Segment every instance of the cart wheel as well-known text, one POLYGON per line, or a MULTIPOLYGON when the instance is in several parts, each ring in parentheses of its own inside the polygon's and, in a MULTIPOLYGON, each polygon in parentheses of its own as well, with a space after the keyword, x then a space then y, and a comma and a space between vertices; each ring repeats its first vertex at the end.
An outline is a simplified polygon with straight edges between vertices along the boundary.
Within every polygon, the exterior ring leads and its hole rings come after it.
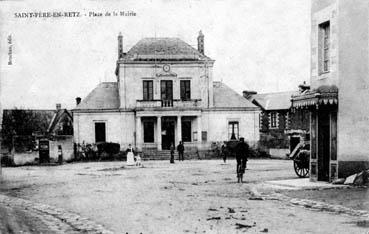
POLYGON ((304 178, 308 176, 309 172, 309 168, 301 168, 299 165, 299 161, 295 160, 294 161, 294 168, 295 172, 300 178, 304 178))

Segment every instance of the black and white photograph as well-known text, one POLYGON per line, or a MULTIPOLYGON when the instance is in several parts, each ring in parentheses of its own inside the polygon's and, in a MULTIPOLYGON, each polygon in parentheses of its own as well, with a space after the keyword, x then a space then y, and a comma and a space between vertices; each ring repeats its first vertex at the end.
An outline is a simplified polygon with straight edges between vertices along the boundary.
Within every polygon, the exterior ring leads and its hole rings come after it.
POLYGON ((108 0, 51 1, 40 0, 0 0, 0 233, 52 233, 138 234, 207 233, 223 234, 240 233, 369 233, 369 1, 365 0, 108 0))

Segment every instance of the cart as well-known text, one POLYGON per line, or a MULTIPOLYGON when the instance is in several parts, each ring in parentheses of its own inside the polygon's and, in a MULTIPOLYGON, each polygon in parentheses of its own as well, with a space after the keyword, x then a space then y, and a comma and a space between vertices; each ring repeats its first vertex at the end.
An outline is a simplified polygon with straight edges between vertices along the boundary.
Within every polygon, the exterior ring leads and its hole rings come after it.
POLYGON ((307 177, 309 174, 310 151, 310 145, 304 142, 302 142, 297 145, 290 155, 289 158, 293 160, 293 164, 295 172, 296 173, 298 177, 303 178, 307 177))

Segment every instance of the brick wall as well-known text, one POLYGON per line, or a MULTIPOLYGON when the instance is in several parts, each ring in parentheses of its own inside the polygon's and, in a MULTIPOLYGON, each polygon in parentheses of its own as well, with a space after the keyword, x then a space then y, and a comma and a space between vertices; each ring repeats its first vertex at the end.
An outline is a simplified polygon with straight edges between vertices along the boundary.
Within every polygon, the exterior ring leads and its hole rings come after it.
POLYGON ((278 117, 277 122, 278 124, 276 128, 270 128, 270 116, 273 111, 263 111, 261 115, 260 142, 260 146, 267 149, 272 148, 289 148, 289 136, 284 132, 287 130, 302 130, 309 131, 310 125, 310 115, 308 110, 279 110, 274 112, 278 113, 278 117))

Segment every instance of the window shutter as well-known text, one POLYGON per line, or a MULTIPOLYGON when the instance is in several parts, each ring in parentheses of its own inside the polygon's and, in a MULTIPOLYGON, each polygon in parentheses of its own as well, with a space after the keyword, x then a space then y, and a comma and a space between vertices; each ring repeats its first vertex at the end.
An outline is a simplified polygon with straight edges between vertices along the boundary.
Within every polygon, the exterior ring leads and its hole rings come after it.
POLYGON ((143 81, 143 100, 147 100, 148 98, 148 97, 147 94, 148 96, 147 91, 147 82, 145 81, 143 81))
POLYGON ((184 81, 180 81, 180 96, 181 100, 185 99, 185 88, 184 81))
POLYGON ((153 100, 153 81, 149 81, 149 86, 148 90, 149 88, 148 93, 149 93, 148 98, 149 100, 153 100))

